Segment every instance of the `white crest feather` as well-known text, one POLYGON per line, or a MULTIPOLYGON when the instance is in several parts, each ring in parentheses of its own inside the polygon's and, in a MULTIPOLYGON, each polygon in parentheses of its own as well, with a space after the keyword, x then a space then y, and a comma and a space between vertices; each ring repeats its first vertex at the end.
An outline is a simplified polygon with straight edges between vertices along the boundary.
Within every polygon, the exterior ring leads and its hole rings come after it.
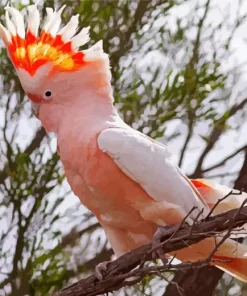
POLYGON ((108 56, 103 50, 103 41, 101 40, 99 41, 88 49, 84 50, 83 49, 83 53, 85 53, 85 61, 91 61, 96 60, 100 58, 107 58, 108 56))
POLYGON ((55 37, 59 29, 61 22, 61 15, 63 11, 66 6, 67 5, 63 5, 58 11, 54 11, 46 28, 43 29, 45 29, 47 33, 49 33, 54 37, 55 37))
MULTIPOLYGON (((12 36, 16 36, 16 29, 14 25, 11 20, 10 20, 8 11, 6 11, 5 15, 6 21, 6 25, 7 29, 10 33, 12 36)), ((5 10, 7 8, 6 6, 5 10)))
POLYGON ((90 27, 85 27, 87 28, 83 28, 78 34, 73 37, 71 41, 72 41, 72 49, 76 49, 85 44, 90 40, 89 33, 90 27))
POLYGON ((3 40, 5 44, 7 44, 11 42, 11 36, 8 30, 0 23, 0 36, 3 40))
MULTIPOLYGON (((11 22, 10 26, 12 27, 12 23, 15 28, 16 33, 22 38, 25 39, 25 32, 24 19, 21 13, 16 9, 12 7, 8 6, 5 9, 7 14, 8 11, 10 13, 12 17, 13 23, 11 22)), ((7 18, 6 16, 6 20, 7 22, 7 18)))
POLYGON ((79 19, 79 14, 78 14, 74 16, 73 15, 70 21, 57 33, 62 36, 62 39, 65 43, 69 41, 76 33, 76 31, 78 27, 79 22, 78 17, 79 19))
POLYGON ((103 42, 104 41, 100 40, 99 41, 89 48, 90 49, 88 49, 84 51, 90 52, 94 51, 95 52, 103 52, 103 42))
POLYGON ((54 13, 55 15, 55 11, 53 11, 53 9, 49 7, 47 7, 46 10, 47 15, 46 20, 43 27, 43 30, 47 31, 47 29, 50 25, 51 22, 53 18, 54 13))
POLYGON ((40 16, 39 12, 37 8, 37 2, 35 5, 31 5, 27 7, 29 16, 28 14, 27 26, 28 30, 36 37, 38 36, 38 31, 40 23, 40 16))

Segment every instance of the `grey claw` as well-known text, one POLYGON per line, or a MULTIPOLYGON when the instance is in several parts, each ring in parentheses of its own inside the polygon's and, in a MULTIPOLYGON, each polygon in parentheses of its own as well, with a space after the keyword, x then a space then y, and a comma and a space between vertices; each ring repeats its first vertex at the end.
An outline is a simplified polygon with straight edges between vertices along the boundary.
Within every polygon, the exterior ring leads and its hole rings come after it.
POLYGON ((96 266, 95 271, 95 275, 98 280, 102 281, 104 278, 104 272, 105 274, 107 270, 107 266, 109 263, 109 261, 105 261, 100 263, 96 266))
POLYGON ((165 266, 168 262, 168 261, 165 254, 164 253, 161 247, 161 238, 163 237, 164 233, 167 233, 167 231, 166 227, 158 226, 157 230, 154 235, 152 243, 152 248, 157 250, 153 253, 153 258, 155 259, 159 258, 165 266))

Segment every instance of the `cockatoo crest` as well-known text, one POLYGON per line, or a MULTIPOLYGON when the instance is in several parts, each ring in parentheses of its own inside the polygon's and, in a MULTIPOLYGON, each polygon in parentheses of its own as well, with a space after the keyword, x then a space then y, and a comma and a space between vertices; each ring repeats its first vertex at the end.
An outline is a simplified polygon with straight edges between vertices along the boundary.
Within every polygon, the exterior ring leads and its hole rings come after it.
POLYGON ((77 34, 78 21, 79 15, 74 15, 68 23, 64 27, 60 29, 61 19, 61 15, 65 7, 65 4, 57 11, 50 8, 46 8, 47 18, 39 35, 40 17, 37 4, 28 6, 27 28, 25 28, 24 19, 23 15, 16 9, 8 5, 5 8, 6 28, 0 24, 0 34, 8 50, 9 55, 16 69, 21 68, 25 70, 32 76, 35 74, 38 68, 48 62, 53 62, 53 68, 62 71, 75 71, 81 68, 88 62, 98 57, 106 55, 103 51, 102 46, 102 40, 87 50, 79 51, 79 47, 85 44, 89 41, 89 31, 90 27, 84 28, 77 34))

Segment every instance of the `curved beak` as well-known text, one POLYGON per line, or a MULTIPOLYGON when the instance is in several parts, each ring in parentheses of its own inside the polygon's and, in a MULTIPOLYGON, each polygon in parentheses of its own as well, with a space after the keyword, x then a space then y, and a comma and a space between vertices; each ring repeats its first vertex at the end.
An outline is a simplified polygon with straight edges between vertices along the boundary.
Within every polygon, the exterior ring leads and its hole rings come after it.
POLYGON ((31 102, 32 107, 32 111, 34 115, 38 118, 39 114, 39 112, 40 104, 31 102))

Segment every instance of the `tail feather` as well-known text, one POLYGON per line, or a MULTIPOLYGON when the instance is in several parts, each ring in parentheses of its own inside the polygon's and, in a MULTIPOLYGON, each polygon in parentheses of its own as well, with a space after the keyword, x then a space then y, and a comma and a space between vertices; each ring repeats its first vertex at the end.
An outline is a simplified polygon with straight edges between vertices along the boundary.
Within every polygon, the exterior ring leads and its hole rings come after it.
MULTIPOLYGON (((243 281, 247 282, 247 246, 236 242, 231 239, 227 239, 218 249, 212 258, 219 261, 210 263, 230 274, 234 277, 243 281), (220 262, 220 260, 224 261, 226 262, 220 262)), ((223 238, 217 238, 208 238, 186 248, 177 251, 170 254, 171 255, 182 261, 189 261, 194 262, 208 258, 212 252, 215 248, 215 244, 223 238)))
POLYGON ((230 262, 218 262, 214 264, 215 266, 219 268, 225 272, 238 279, 242 281, 247 282, 247 257, 246 259, 236 258, 232 258, 220 256, 214 256, 213 259, 217 260, 228 261, 230 262))
MULTIPOLYGON (((239 208, 246 199, 247 197, 247 193, 243 192, 236 194, 229 194, 233 190, 226 186, 218 184, 214 182, 208 180, 202 179, 195 179, 191 180, 194 185, 208 205, 212 209, 218 201, 220 199, 226 196, 228 197, 222 201, 214 208, 213 214, 215 215, 234 209, 239 208)), ((232 233, 230 237, 232 238, 245 237, 247 236, 247 223, 241 227, 235 229, 232 233)))
POLYGON ((243 192, 242 192, 238 194, 230 194, 232 190, 232 189, 226 186, 219 184, 215 183, 215 182, 203 179, 193 179, 195 180, 191 180, 191 181, 209 206, 211 208, 217 203, 219 199, 223 198, 224 196, 228 195, 227 199, 222 200, 214 210, 214 214, 219 214, 228 211, 232 209, 239 208, 243 202, 244 202, 247 197, 247 193, 243 192))

